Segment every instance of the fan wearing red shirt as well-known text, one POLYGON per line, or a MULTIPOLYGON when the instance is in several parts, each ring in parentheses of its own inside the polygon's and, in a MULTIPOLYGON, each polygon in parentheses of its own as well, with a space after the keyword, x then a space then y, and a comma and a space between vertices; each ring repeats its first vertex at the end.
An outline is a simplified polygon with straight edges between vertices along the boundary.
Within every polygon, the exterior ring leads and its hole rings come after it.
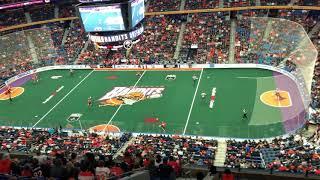
POLYGON ((3 153, 2 158, 0 161, 0 173, 5 174, 9 174, 11 170, 11 166, 12 162, 10 159, 10 158, 9 154, 4 154, 3 153))
POLYGON ((289 171, 287 170, 289 169, 285 166, 281 165, 278 170, 281 172, 289 171))
POLYGON ((115 176, 119 176, 123 174, 124 172, 117 163, 116 165, 112 167, 110 171, 111 171, 111 174, 115 176))
POLYGON ((172 167, 176 175, 178 175, 180 171, 180 166, 177 162, 177 160, 176 162, 173 156, 170 156, 169 159, 168 165, 172 167))
POLYGON ((222 180, 235 180, 234 176, 231 172, 230 169, 226 169, 223 174, 222 176, 222 180))
POLYGON ((167 123, 163 121, 162 121, 160 125, 159 126, 164 132, 166 129, 167 123))
POLYGON ((82 167, 80 167, 81 170, 78 176, 78 179, 81 180, 94 180, 94 174, 85 167, 82 165, 82 167))

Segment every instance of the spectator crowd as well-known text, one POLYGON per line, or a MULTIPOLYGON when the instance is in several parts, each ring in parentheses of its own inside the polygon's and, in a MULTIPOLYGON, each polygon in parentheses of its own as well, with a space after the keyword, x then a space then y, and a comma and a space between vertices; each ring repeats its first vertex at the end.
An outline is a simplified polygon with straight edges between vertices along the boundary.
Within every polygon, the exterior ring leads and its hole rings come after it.
POLYGON ((177 177, 181 175, 181 169, 183 164, 193 164, 206 167, 213 164, 215 152, 217 147, 217 141, 198 138, 171 136, 162 136, 140 135, 133 138, 131 134, 125 133, 121 135, 100 135, 83 131, 79 132, 68 132, 61 129, 18 129, 3 127, 0 130, 0 148, 1 152, 0 165, 0 178, 15 176, 44 178, 77 179, 77 178, 102 179, 114 177, 116 178, 120 177, 124 174, 137 169, 148 169, 154 178, 167 179, 177 177), (125 148, 122 153, 118 153, 123 146, 125 148), (123 145, 127 143, 127 147, 123 145))

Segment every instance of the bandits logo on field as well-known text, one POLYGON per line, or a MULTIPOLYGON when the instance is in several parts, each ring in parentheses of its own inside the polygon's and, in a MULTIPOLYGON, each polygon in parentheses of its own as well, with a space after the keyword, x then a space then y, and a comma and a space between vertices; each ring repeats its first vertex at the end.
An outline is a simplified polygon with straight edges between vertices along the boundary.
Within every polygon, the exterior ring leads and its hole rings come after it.
POLYGON ((162 97, 162 94, 165 88, 163 87, 114 87, 111 91, 106 93, 104 96, 99 99, 100 103, 99 107, 106 106, 112 106, 127 105, 131 105, 139 101, 147 99, 153 99, 162 97))

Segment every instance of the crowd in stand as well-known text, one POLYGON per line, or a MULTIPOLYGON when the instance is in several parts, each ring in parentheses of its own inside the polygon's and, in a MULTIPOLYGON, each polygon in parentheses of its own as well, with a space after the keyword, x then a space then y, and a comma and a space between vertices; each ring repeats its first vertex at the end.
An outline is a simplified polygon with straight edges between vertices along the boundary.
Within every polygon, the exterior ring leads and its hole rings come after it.
POLYGON ((181 0, 173 0, 175 1, 169 0, 164 0, 160 1, 152 0, 153 1, 148 1, 148 7, 147 11, 149 12, 153 12, 170 11, 176 11, 180 9, 181 0))
POLYGON ((260 158, 259 145, 261 145, 266 143, 268 142, 261 142, 247 141, 239 142, 234 140, 230 140, 228 141, 227 142, 227 148, 225 166, 231 168, 239 168, 237 167, 246 168, 263 168, 262 159, 260 158))
MULTIPOLYGON (((0 128, 0 140, 2 156, 0 160, 0 173, 4 174, 1 179, 7 175, 30 177, 51 177, 63 179, 75 179, 81 176, 93 176, 88 178, 93 179, 94 176, 104 176, 106 177, 117 176, 131 169, 124 161, 119 159, 116 161, 111 157, 131 138, 131 134, 123 134, 120 136, 103 136, 92 133, 88 133, 82 132, 69 134, 58 129, 22 129, 0 128), (8 153, 14 158, 11 159, 8 153)), ((105 179, 101 177, 99 179, 105 179)))
POLYGON ((146 17, 145 30, 143 34, 140 39, 141 41, 133 48, 132 53, 132 59, 138 59, 142 62, 149 64, 156 63, 163 63, 163 60, 169 60, 173 59, 174 54, 179 33, 181 26, 182 17, 173 15, 171 16, 167 16, 159 15, 161 16, 146 17))
POLYGON ((73 17, 77 14, 75 13, 76 9, 75 6, 71 5, 66 5, 68 6, 61 6, 59 9, 59 16, 60 18, 73 17))
MULTIPOLYGON (((74 5, 66 4, 68 5, 55 6, 51 4, 44 5, 38 5, 34 7, 21 9, 14 9, 4 10, 4 13, 0 13, 0 29, 4 27, 21 24, 27 23, 25 12, 30 13, 32 21, 37 21, 51 19, 55 18, 55 8, 58 8, 58 12, 57 16, 62 18, 63 17, 71 17, 76 16, 75 9, 74 5)), ((187 10, 200 9, 204 9, 213 8, 251 6, 255 6, 256 4, 254 0, 223 0, 223 4, 219 4, 219 0, 187 0, 183 8, 187 10)), ((149 12, 158 12, 179 10, 181 5, 181 1, 177 0, 173 1, 169 0, 159 2, 155 0, 151 0, 146 3, 148 13, 149 12)), ((288 5, 292 0, 260 0, 261 4, 266 6, 283 5, 288 5)), ((319 2, 312 0, 300 0, 296 1, 294 5, 319 6, 319 2)), ((5 0, 0 2, 0 5, 5 4, 19 2, 23 0, 5 0)), ((290 14, 287 15, 290 16, 290 14)))
POLYGON ((21 0, 2 0, 0 3, 0 5, 7 4, 17 3, 23 1, 21 0))
POLYGON ((12 9, 14 10, 6 11, 4 12, 6 13, 0 13, 0 29, 10 26, 19 24, 23 24, 27 23, 25 16, 24 11, 20 9, 12 9))
POLYGON ((47 5, 41 6, 37 6, 33 8, 33 6, 30 10, 30 14, 32 21, 36 22, 37 21, 41 21, 51 19, 55 18, 54 17, 54 5, 48 4, 47 5))
MULTIPOLYGON (((320 167, 319 169, 320 161, 320 154, 319 143, 314 144, 315 141, 312 141, 298 134, 298 135, 287 137, 289 138, 276 138, 267 142, 266 140, 257 142, 253 141, 247 141, 239 142, 232 140, 226 142, 228 143, 227 150, 227 156, 225 164, 227 167, 254 168, 267 168, 277 172, 307 173, 306 171, 313 173, 320 176, 320 167), (272 152, 270 153, 263 153, 265 152, 272 152)), ((316 132, 318 137, 318 135, 320 128, 316 132)))
POLYGON ((260 0, 261 5, 264 6, 270 6, 283 5, 287 5, 292 1, 290 0, 260 0))
POLYGON ((63 47, 65 49, 66 53, 66 59, 64 63, 67 64, 68 64, 75 61, 78 57, 82 48, 84 47, 86 40, 85 33, 83 29, 81 28, 80 21, 73 21, 73 23, 68 30, 69 32, 63 47))
POLYGON ((224 0, 223 3, 224 3, 224 7, 239 7, 250 6, 254 6, 255 4, 255 0, 224 0))
MULTIPOLYGON (((310 119, 314 122, 319 123, 320 115, 320 75, 320 56, 318 53, 318 60, 315 65, 314 76, 312 84, 312 93, 311 91, 312 100, 311 105, 310 105, 312 109, 310 109, 312 112, 310 119)), ((315 36, 313 39, 313 42, 314 44, 317 48, 318 52, 320 52, 320 30, 315 36)))
POLYGON ((214 13, 194 14, 188 18, 192 20, 188 20, 184 34, 182 44, 180 55, 180 59, 183 61, 195 60, 198 63, 213 63, 211 62, 220 63, 224 63, 228 61, 229 46, 230 32, 230 21, 226 19, 226 13, 220 12, 218 13, 214 13), (192 53, 192 45, 196 46, 197 51, 196 53, 192 53))
POLYGON ((149 170, 152 177, 155 178, 166 179, 170 179, 173 177, 177 177, 181 175, 182 166, 186 164, 192 164, 200 166, 207 168, 209 166, 213 164, 215 153, 217 146, 217 140, 209 140, 186 137, 170 136, 164 136, 138 135, 134 140, 130 142, 124 153, 123 158, 129 164, 131 164, 131 167, 144 167, 149 170))
POLYGON ((94 176, 103 179, 101 176, 109 177, 121 175, 132 170, 141 168, 148 169, 153 177, 164 179, 181 175, 181 168, 183 164, 193 164, 206 167, 212 165, 217 147, 217 141, 186 137, 170 136, 160 136, 140 135, 128 144, 122 155, 115 156, 121 147, 132 138, 131 134, 123 134, 120 136, 106 136, 83 132, 65 132, 60 129, 15 129, 2 127, 0 130, 0 149, 2 153, 0 160, 0 178, 10 175, 11 176, 36 177, 73 178, 85 176, 92 180, 94 176))
POLYGON ((204 9, 215 8, 219 7, 219 0, 187 0, 186 2, 185 9, 189 10, 198 9, 204 9))
POLYGON ((170 156, 174 159, 179 161, 179 164, 183 163, 184 164, 188 163, 191 164, 196 164, 201 166, 205 165, 209 165, 213 163, 214 159, 215 152, 217 147, 217 140, 194 139, 190 137, 153 136, 149 135, 140 135, 130 144, 126 150, 127 153, 139 154, 143 157, 161 157, 161 159, 156 159, 156 163, 157 162, 165 157, 169 158, 170 156))

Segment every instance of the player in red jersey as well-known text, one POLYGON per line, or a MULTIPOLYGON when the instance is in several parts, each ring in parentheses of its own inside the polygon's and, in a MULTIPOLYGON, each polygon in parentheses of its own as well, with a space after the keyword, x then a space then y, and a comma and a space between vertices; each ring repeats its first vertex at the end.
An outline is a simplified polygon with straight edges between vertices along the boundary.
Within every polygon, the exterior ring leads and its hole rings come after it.
POLYGON ((279 100, 280 101, 285 99, 285 98, 281 96, 280 90, 277 88, 276 87, 275 94, 275 95, 278 101, 279 100))
POLYGON ((87 104, 89 108, 92 107, 92 98, 91 95, 88 99, 88 100, 87 104))
POLYGON ((38 75, 39 74, 35 73, 32 75, 32 79, 33 83, 38 83, 39 82, 38 75))
POLYGON ((162 121, 159 126, 164 132, 165 132, 167 124, 166 122, 162 121))
POLYGON ((12 89, 10 85, 8 85, 6 86, 6 90, 5 94, 9 96, 9 99, 11 103, 12 101, 12 89))

